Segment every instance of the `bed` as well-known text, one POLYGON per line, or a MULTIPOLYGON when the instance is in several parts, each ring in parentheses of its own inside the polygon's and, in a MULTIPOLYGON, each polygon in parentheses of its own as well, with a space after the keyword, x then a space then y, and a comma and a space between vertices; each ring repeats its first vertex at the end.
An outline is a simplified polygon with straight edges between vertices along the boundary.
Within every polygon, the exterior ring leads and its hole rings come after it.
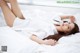
MULTIPOLYGON (((7 46, 7 53, 79 53, 80 51, 79 47, 80 49, 80 33, 77 33, 77 34, 66 37, 61 38, 58 42, 60 43, 54 46, 46 45, 41 45, 31 40, 26 36, 24 36, 17 32, 12 29, 13 28, 7 27, 0 27, 0 46, 7 46)), ((30 35, 28 32, 26 35, 30 35)))
MULTIPOLYGON (((25 34, 21 33, 18 33, 22 30, 21 29, 17 28, 11 28, 5 25, 5 23, 6 22, 1 21, 0 24, 1 22, 0 29, 0 49, 2 45, 3 46, 7 46, 7 53, 79 53, 80 51, 80 33, 77 33, 73 35, 71 35, 67 37, 62 37, 58 42, 60 43, 54 46, 46 45, 41 45, 29 39, 27 36, 31 35, 27 29, 27 32, 25 34), (4 24, 2 24, 3 22, 4 24)), ((55 16, 53 15, 74 15, 76 17, 76 21, 80 28, 80 22, 79 24, 80 19, 79 16, 80 18, 80 13, 76 13, 79 11, 80 11, 80 9, 72 8, 74 9, 70 8, 65 8, 61 7, 63 8, 55 7, 48 7, 44 6, 46 7, 41 6, 43 7, 39 6, 35 6, 27 5, 27 8, 23 8, 25 7, 23 6, 20 7, 23 9, 22 11, 25 17, 34 19, 37 18, 43 19, 45 21, 46 19, 50 19, 50 18, 55 16), (66 11, 70 10, 69 11, 69 12, 66 11), (27 9, 28 11, 25 10, 27 9), (63 10, 64 8, 64 12, 63 10)), ((4 18, 0 18, 0 20, 2 19, 4 18)), ((23 31, 24 28, 22 28, 23 31)))

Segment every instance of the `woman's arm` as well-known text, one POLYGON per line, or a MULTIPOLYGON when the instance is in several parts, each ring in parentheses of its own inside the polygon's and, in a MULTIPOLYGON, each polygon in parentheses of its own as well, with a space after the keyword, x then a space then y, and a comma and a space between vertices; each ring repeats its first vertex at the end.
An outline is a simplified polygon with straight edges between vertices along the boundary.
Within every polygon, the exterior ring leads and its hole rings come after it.
POLYGON ((37 36, 33 34, 30 38, 32 38, 30 39, 40 44, 44 44, 44 41, 43 40, 38 38, 37 36))
POLYGON ((55 45, 56 43, 56 41, 52 39, 46 40, 39 39, 36 35, 33 34, 31 37, 31 41, 32 40, 40 44, 52 45, 55 45))
POLYGON ((70 19, 72 23, 73 22, 75 21, 75 17, 73 16, 60 16, 62 20, 65 19, 70 19))

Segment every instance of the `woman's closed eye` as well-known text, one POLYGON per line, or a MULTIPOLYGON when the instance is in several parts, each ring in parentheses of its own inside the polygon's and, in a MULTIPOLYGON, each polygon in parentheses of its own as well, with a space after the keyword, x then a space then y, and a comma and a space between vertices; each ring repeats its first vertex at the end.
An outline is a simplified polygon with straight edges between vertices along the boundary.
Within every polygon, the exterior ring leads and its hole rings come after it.
POLYGON ((62 21, 65 23, 71 24, 71 23, 67 21, 62 21))
POLYGON ((63 21, 65 23, 69 21, 63 21))

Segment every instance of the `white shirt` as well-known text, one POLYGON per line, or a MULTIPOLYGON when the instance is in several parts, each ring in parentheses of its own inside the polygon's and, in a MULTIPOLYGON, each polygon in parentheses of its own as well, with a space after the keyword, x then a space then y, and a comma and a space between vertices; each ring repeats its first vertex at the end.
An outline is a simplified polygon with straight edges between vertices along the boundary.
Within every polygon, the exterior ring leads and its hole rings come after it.
MULTIPOLYGON (((27 19, 23 20, 18 18, 16 18, 13 25, 13 28, 16 28, 14 27, 22 29, 23 28, 27 28, 26 31, 28 29, 29 30, 30 28, 31 32, 29 33, 35 34, 37 37, 42 39, 50 35, 54 35, 54 34, 58 33, 53 23, 52 22, 48 22, 38 19, 27 19)), ((25 31, 24 29, 23 31, 25 31)))

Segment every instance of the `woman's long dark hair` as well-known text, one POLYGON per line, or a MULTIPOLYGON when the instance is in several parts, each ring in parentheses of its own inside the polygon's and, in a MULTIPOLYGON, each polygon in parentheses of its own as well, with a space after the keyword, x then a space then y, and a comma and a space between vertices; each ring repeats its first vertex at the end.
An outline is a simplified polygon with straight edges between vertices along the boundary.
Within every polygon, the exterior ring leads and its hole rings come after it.
POLYGON ((43 40, 48 39, 54 39, 58 41, 61 37, 66 36, 70 36, 68 35, 74 34, 79 32, 79 28, 77 24, 75 22, 74 24, 75 26, 70 32, 66 33, 62 32, 58 32, 58 34, 53 35, 49 35, 49 36, 43 39, 43 40))

